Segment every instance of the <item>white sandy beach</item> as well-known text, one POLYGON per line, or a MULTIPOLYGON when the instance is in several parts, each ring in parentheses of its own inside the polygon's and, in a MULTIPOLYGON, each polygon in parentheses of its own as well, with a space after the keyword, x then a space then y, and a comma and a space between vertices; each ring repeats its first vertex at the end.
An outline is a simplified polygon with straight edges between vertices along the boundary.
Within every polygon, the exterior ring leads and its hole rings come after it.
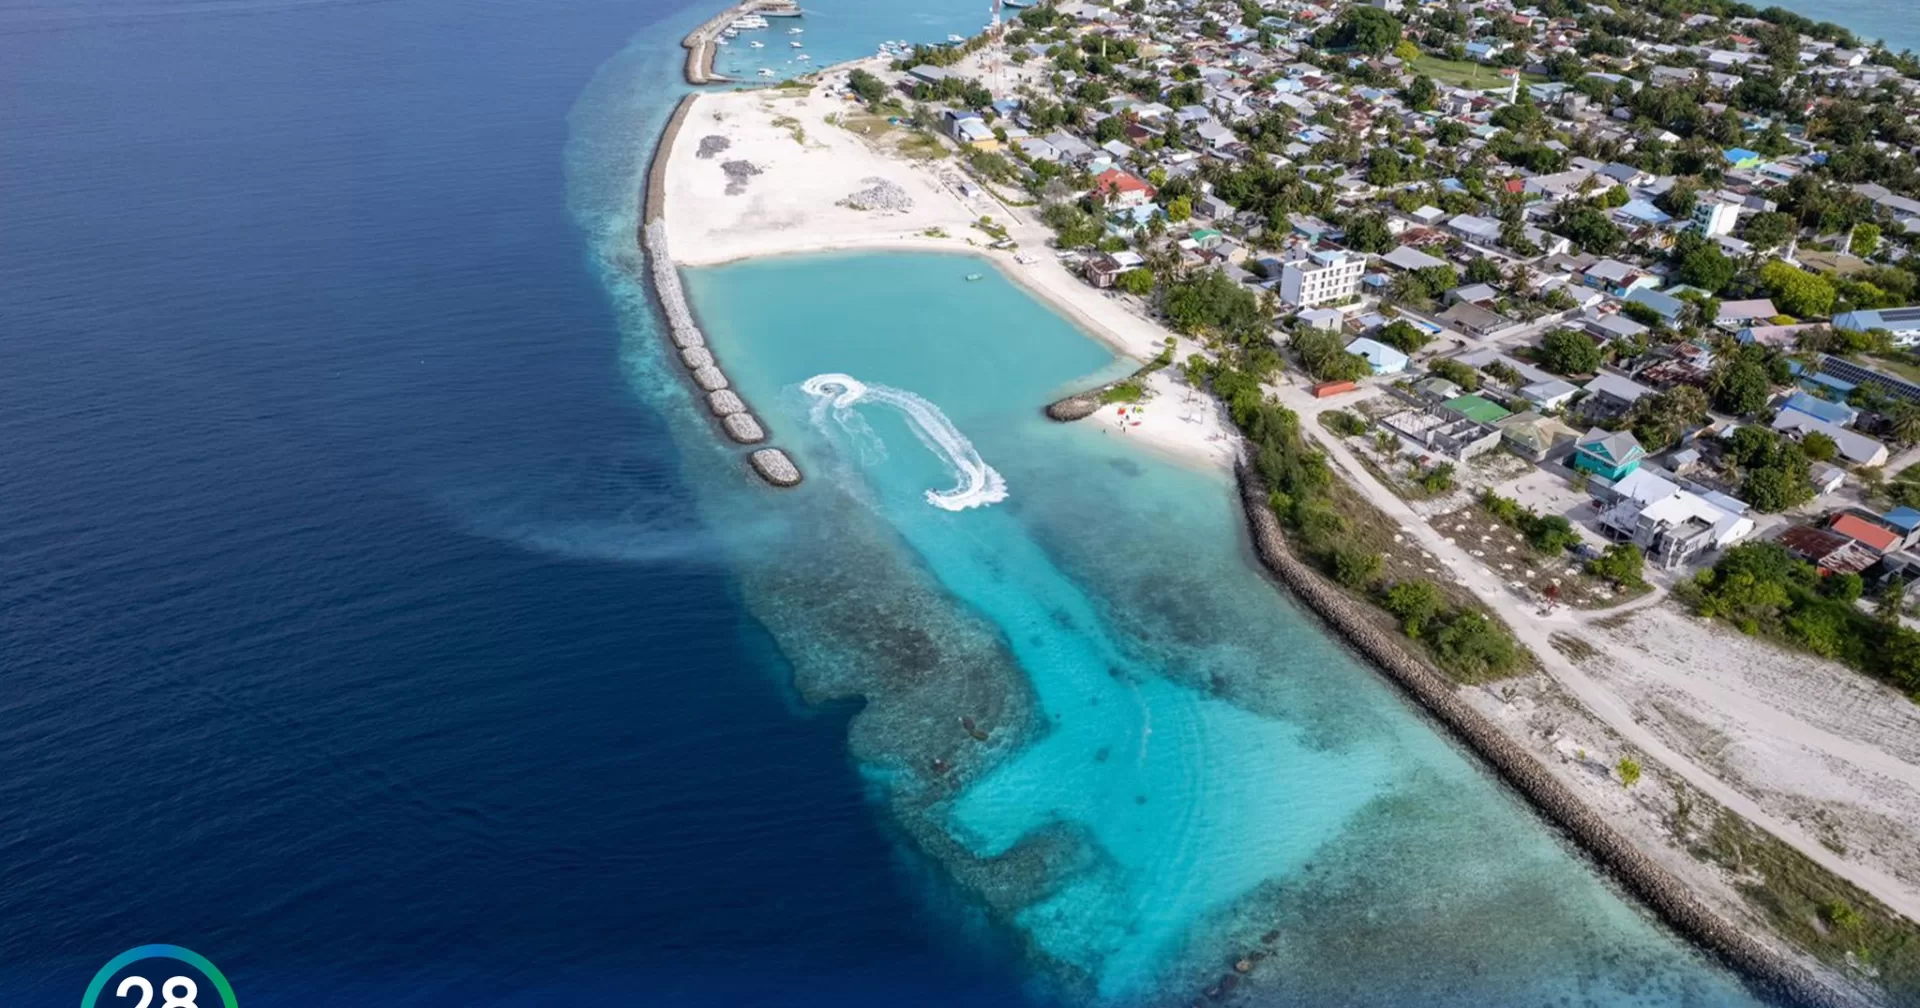
MULTIPOLYGON (((861 249, 899 249, 979 256, 1093 336, 1134 359, 1149 360, 1161 351, 1168 333, 1118 295, 1095 289, 1058 262, 1046 241, 1051 233, 1021 207, 1010 207, 967 181, 949 161, 916 162, 884 153, 837 120, 858 113, 856 105, 812 91, 776 89, 698 95, 668 157, 665 214, 672 258, 681 266, 712 265, 750 257, 861 249), (912 203, 899 211, 859 210, 840 204, 851 194, 868 188, 874 178, 896 184, 912 203), (1018 242, 1020 254, 986 249, 990 238, 972 223, 982 216, 990 216, 1018 242), (728 161, 747 161, 760 171, 729 192, 728 161), (726 150, 700 158, 702 139, 724 137, 726 150)), ((1216 406, 1204 396, 1188 403, 1187 389, 1164 372, 1148 381, 1155 401, 1126 433, 1145 447, 1189 463, 1230 467, 1237 440, 1216 406)), ((1099 416, 1111 425, 1118 417, 1110 405, 1099 416)), ((1183 342, 1176 354, 1181 358, 1198 348, 1183 342)))

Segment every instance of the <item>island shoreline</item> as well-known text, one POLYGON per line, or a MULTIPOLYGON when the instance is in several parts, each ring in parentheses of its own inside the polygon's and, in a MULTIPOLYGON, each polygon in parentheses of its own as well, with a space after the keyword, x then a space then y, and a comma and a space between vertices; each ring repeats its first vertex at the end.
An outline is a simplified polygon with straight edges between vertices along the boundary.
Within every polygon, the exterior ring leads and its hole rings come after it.
POLYGON ((1548 822, 1557 828, 1666 925, 1719 960, 1767 1001, 1810 1008, 1842 1008, 1864 1002, 1829 986, 1791 958, 1752 937, 1706 905, 1682 879, 1662 867, 1571 790, 1504 730, 1457 695, 1454 686, 1356 608, 1350 599, 1292 553, 1259 476, 1244 461, 1235 467, 1236 486, 1254 551, 1264 569, 1333 632, 1397 686, 1421 710, 1434 719, 1548 822))
MULTIPOLYGON (((1243 448, 1233 468, 1237 492, 1261 567, 1321 620, 1330 631, 1393 682, 1491 772, 1669 928, 1734 972, 1746 985, 1770 1002, 1819 1008, 1840 1008, 1866 1003, 1864 998, 1831 986, 1786 953, 1751 937, 1699 898, 1693 887, 1655 861, 1566 786, 1509 734, 1458 696, 1451 683, 1414 657, 1361 614, 1350 609, 1352 603, 1291 554, 1257 477, 1246 468, 1243 448)), ((669 261, 672 266, 704 267, 786 256, 902 251, 972 256, 987 261, 1018 286, 1080 330, 1127 357, 1142 360, 1142 350, 1106 325, 1075 300, 1016 270, 989 250, 948 244, 954 239, 895 237, 834 238, 712 257, 669 261)), ((663 222, 666 212, 666 165, 697 94, 684 97, 660 137, 649 176, 643 222, 663 222)), ((639 236, 646 252, 646 225, 639 236)))

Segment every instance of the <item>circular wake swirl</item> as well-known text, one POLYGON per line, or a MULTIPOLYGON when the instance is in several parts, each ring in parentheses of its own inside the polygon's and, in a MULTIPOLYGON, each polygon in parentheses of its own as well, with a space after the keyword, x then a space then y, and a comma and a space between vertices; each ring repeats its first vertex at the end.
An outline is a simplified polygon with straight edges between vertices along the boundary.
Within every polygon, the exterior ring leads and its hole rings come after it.
POLYGON ((1005 500, 1008 494, 1004 478, 983 460, 972 444, 934 404, 915 394, 883 385, 869 385, 842 373, 819 374, 801 383, 802 391, 819 400, 819 407, 830 408, 843 417, 858 403, 875 402, 900 412, 920 441, 945 463, 957 480, 956 486, 946 491, 927 490, 925 496, 930 505, 952 511, 983 506, 1005 500))

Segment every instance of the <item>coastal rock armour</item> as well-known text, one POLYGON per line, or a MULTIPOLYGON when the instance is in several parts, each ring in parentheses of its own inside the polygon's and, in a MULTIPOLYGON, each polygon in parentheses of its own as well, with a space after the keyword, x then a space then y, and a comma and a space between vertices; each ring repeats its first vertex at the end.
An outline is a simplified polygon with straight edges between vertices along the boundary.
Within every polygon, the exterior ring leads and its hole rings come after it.
POLYGON ((1066 397, 1049 404, 1044 411, 1049 418, 1059 422, 1071 422, 1086 418, 1097 412, 1101 404, 1099 397, 1088 393, 1082 393, 1066 397))
POLYGON ((696 345, 681 349, 681 358, 686 367, 694 369, 715 365, 715 359, 710 350, 703 346, 696 345))
POLYGON ((1861 1002, 1844 995, 1725 919, 1697 898, 1683 882, 1660 866, 1589 807, 1542 764, 1489 719, 1458 696, 1452 684, 1433 668, 1410 654, 1394 636, 1371 621, 1357 604, 1291 553, 1262 481, 1243 460, 1236 465, 1236 476, 1252 539, 1265 568, 1488 764, 1499 775, 1671 927, 1715 955, 1767 1000, 1810 1008, 1846 1008, 1861 1002))
POLYGON ((802 479, 800 472, 784 452, 774 447, 751 452, 750 463, 757 473, 770 484, 780 487, 789 487, 798 485, 802 479))
POLYGON ((736 393, 729 389, 723 389, 710 392, 707 397, 709 409, 717 417, 725 417, 733 414, 745 412, 747 408, 744 402, 736 393))
POLYGON ((708 366, 695 369, 692 373, 693 380, 703 391, 710 392, 728 387, 729 383, 724 373, 718 367, 708 366))
POLYGON ((765 432, 754 416, 747 412, 738 412, 722 417, 721 422, 723 430, 736 442, 743 444, 758 443, 766 439, 765 432))

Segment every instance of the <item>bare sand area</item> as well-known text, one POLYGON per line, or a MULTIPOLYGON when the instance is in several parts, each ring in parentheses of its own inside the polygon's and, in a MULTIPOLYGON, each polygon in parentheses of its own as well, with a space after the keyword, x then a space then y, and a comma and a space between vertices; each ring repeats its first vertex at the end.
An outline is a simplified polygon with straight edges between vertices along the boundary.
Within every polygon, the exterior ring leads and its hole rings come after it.
MULTIPOLYGON (((712 265, 751 257, 845 250, 899 249, 977 255, 1082 329, 1127 356, 1147 361, 1161 352, 1170 334, 1144 315, 1136 301, 1092 287, 1060 262, 1046 243, 1050 232, 1023 206, 1011 205, 961 174, 944 152, 912 149, 913 134, 866 115, 857 105, 818 86, 704 94, 695 98, 668 158, 665 215, 671 257, 678 266, 712 265), (1018 249, 989 249, 997 236, 976 225, 984 217, 1004 231, 1018 249)), ((1115 405, 1099 414, 1115 431, 1184 463, 1230 468, 1237 440, 1216 405, 1160 372, 1148 379, 1149 408, 1121 425, 1115 405)), ((1182 340, 1176 354, 1183 357, 1199 348, 1182 340)), ((824 76, 844 76, 844 66, 824 76)))

